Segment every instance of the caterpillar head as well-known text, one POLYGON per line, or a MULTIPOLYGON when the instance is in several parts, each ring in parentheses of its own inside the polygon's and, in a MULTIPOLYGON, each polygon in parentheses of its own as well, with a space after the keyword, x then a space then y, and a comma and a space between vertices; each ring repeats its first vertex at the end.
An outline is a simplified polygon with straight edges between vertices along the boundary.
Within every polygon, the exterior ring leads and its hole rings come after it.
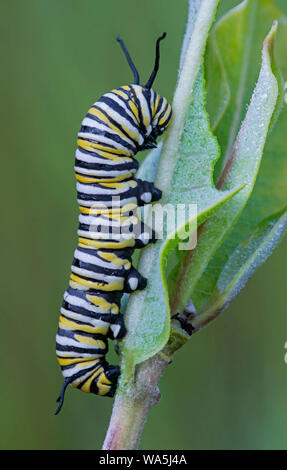
POLYGON ((134 83, 132 87, 135 91, 136 95, 135 104, 139 107, 141 107, 141 114, 143 114, 143 119, 145 123, 143 130, 144 138, 144 142, 139 149, 144 149, 156 147, 156 140, 166 129, 170 121, 172 113, 172 110, 166 99, 162 97, 152 90, 152 86, 156 77, 159 68, 160 52, 160 41, 166 37, 166 33, 164 33, 156 40, 156 47, 155 62, 153 70, 146 84, 142 86, 139 85, 140 81, 139 74, 130 56, 124 43, 120 37, 116 37, 121 46, 130 67, 134 75, 134 83), (145 102, 149 102, 149 110, 151 110, 151 116, 145 108, 145 102))

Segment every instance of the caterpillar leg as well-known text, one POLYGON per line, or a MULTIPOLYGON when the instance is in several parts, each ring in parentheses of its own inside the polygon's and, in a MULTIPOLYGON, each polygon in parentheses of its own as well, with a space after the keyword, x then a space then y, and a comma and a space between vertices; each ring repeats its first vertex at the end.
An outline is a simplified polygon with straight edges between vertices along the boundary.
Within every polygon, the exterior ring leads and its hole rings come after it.
POLYGON ((123 316, 122 314, 118 314, 115 319, 110 325, 109 333, 108 334, 109 338, 114 339, 120 340, 125 336, 127 331, 125 326, 124 323, 123 316))
POLYGON ((135 248, 143 248, 149 244, 151 243, 155 243, 157 239, 156 232, 148 226, 147 225, 142 223, 141 226, 141 232, 136 236, 135 241, 135 248))
POLYGON ((137 183, 138 201, 138 205, 140 206, 151 203, 152 202, 158 201, 162 196, 162 191, 155 187, 153 183, 147 181, 139 180, 141 179, 136 179, 137 183))
POLYGON ((132 267, 127 277, 126 278, 124 288, 124 292, 130 293, 133 292, 137 290, 144 290, 147 284, 147 279, 142 276, 134 267, 132 267))

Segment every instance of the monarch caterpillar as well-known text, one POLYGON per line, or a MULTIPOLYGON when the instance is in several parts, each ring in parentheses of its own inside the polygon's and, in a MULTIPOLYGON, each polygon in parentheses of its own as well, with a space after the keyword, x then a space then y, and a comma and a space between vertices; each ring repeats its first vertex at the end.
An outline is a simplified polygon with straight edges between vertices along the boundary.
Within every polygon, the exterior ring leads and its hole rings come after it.
POLYGON ((146 85, 141 86, 138 72, 122 40, 117 38, 134 75, 134 84, 120 87, 104 95, 91 107, 83 121, 78 136, 78 145, 75 164, 79 210, 78 246, 75 250, 69 286, 64 295, 56 340, 57 358, 65 380, 59 399, 59 406, 55 414, 59 413, 63 405, 65 390, 69 384, 86 392, 109 397, 114 396, 120 367, 109 365, 105 359, 108 348, 107 338, 122 339, 126 333, 122 315, 120 311, 120 303, 123 293, 144 289, 147 282, 132 265, 131 257, 134 250, 155 241, 155 233, 141 222, 136 215, 138 207, 161 199, 161 191, 151 183, 134 177, 139 165, 134 157, 139 150, 156 147, 156 138, 163 133, 170 121, 172 110, 166 99, 162 97, 151 89, 159 68, 160 50, 160 42, 167 34, 163 33, 156 41, 156 52, 154 68, 146 85), (135 235, 135 227, 139 231, 135 235))

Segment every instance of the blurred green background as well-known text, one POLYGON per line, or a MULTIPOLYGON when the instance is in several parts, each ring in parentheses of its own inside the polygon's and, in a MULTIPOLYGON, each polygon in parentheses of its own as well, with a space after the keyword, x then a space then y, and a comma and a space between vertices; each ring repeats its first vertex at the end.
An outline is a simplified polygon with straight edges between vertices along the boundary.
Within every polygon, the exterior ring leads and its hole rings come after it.
MULTIPOLYGON (((1 389, 0 448, 5 449, 88 449, 101 447, 113 402, 69 389, 63 411, 58 417, 54 417, 55 401, 62 385, 62 377, 55 358, 55 335, 62 296, 67 285, 72 257, 76 242, 77 210, 73 167, 76 136, 81 120, 91 104, 106 91, 130 82, 131 76, 115 38, 119 32, 129 47, 144 80, 150 75, 154 58, 154 41, 158 34, 166 30, 169 36, 163 45, 161 67, 155 89, 171 101, 177 73, 179 55, 187 11, 187 1, 162 0, 126 1, 66 0, 1 0, 1 133, 2 160, 1 281, 1 337, 0 356, 1 389)), ((287 448, 287 366, 284 362, 284 345, 287 338, 286 300, 285 296, 287 240, 285 240, 228 310, 215 322, 194 337, 178 354, 161 381, 162 401, 151 411, 141 443, 142 449, 242 449, 287 448)), ((222 0, 219 15, 239 2, 231 0, 222 0)), ((287 13, 287 0, 277 0, 277 4, 287 13)))

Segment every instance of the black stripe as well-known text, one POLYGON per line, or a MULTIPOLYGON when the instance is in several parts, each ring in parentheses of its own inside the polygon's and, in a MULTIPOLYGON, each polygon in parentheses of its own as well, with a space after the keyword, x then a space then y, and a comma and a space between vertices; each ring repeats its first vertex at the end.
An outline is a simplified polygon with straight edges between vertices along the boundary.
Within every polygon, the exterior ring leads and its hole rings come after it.
MULTIPOLYGON (((134 112, 129 103, 129 101, 131 101, 136 105, 134 97, 135 92, 131 84, 128 91, 122 88, 123 87, 118 88, 118 90, 128 95, 128 98, 126 99, 114 93, 112 93, 123 102, 126 107, 131 113, 134 117, 136 122, 136 128, 137 126, 139 132, 142 136, 144 139, 146 130, 144 126, 141 129, 137 120, 137 116, 135 116, 134 112)), ((139 101, 137 99, 138 103, 139 105, 139 101)))
MULTIPOLYGON (((86 362, 87 362, 87 367, 88 368, 83 368, 80 372, 85 371, 86 374, 89 370, 92 370, 97 367, 98 364, 93 364, 93 366, 88 367, 89 365, 88 363, 97 361, 98 360, 94 358, 87 358, 87 361, 82 361, 76 362, 72 364, 68 365, 61 365, 61 367, 62 371, 72 369, 78 365, 76 364, 83 364, 86 362)), ((74 374, 70 377, 75 377, 73 376, 78 374, 80 373, 78 371, 77 374, 74 374)), ((103 359, 99 359, 98 362, 99 362, 103 359)), ((74 359, 78 359, 76 358, 74 357, 74 359)))
MULTIPOLYGON (((92 374, 88 375, 90 376, 88 377, 81 382, 77 386, 78 389, 81 389, 88 380, 90 379, 94 372, 96 372, 99 368, 100 367, 96 367, 92 374)), ((99 379, 103 372, 104 374, 105 372, 105 368, 104 371, 100 374, 94 379, 96 383, 96 385, 99 379)), ((92 382, 90 387, 90 391, 93 384, 93 382, 92 382)), ((106 385, 109 387, 111 387, 111 385, 106 385)), ((84 375, 83 373, 82 375, 84 375)))
MULTIPOLYGON (((119 193, 118 194, 116 189, 115 188, 115 193, 111 195, 112 194, 103 194, 105 193, 97 194, 88 194, 80 192, 77 192, 78 198, 79 199, 84 201, 88 201, 105 202, 112 204, 112 196, 117 197, 119 198, 119 202, 129 198, 138 198, 138 186, 133 188, 129 188, 123 192, 119 193)), ((109 207, 108 203, 107 206, 109 207)))
POLYGON ((133 231, 133 228, 135 224, 131 223, 128 225, 110 225, 112 224, 104 225, 97 225, 96 227, 96 223, 92 224, 86 224, 80 223, 79 226, 79 230, 84 231, 88 233, 93 234, 93 236, 88 238, 101 239, 103 238, 101 237, 97 237, 96 234, 104 234, 109 235, 109 236, 109 240, 113 238, 110 235, 119 235, 128 233, 133 231))
MULTIPOLYGON (((167 107, 165 107, 163 112, 160 115, 158 119, 158 123, 166 113, 169 105, 168 106, 168 102, 166 106, 167 107)), ((164 124, 165 127, 169 121, 171 117, 171 113, 168 118, 168 120, 167 118, 164 124)))
MULTIPOLYGON (((123 117, 130 122, 130 124, 134 126, 135 127, 137 127, 137 124, 136 117, 134 121, 127 112, 126 110, 110 97, 105 96, 101 97, 98 103, 104 103, 119 114, 119 115, 123 117)), ((99 106, 95 105, 93 107, 98 110, 104 113, 107 118, 110 118, 110 115, 104 110, 99 106)), ((123 104, 126 106, 126 103, 123 104)))
POLYGON ((111 265, 111 268, 107 268, 100 266, 84 262, 76 258, 74 258, 72 265, 73 266, 90 271, 90 272, 102 274, 112 276, 121 277, 125 277, 128 275, 129 271, 125 269, 123 268, 125 267, 119 267, 118 269, 111 265))
MULTIPOLYGON (((81 299, 85 300, 93 306, 96 306, 90 302, 86 297, 88 295, 95 295, 105 300, 110 303, 116 303, 119 307, 121 298, 121 294, 116 295, 116 293, 112 292, 97 292, 93 289, 85 290, 86 291, 75 289, 69 286, 66 292, 71 295, 74 296, 81 298, 81 299)), ((103 250, 101 248, 101 251, 113 252, 115 250, 107 250, 109 249, 103 250)), ((91 252, 95 251, 91 249, 90 252, 91 252)), ((116 251, 120 253, 120 250, 116 251)), ((113 314, 111 315, 115 315, 117 314, 113 314)))
MULTIPOLYGON (((76 158, 75 164, 77 167, 95 171, 106 171, 107 175, 112 171, 120 171, 118 172, 126 171, 137 170, 139 166, 139 164, 137 160, 130 162, 112 164, 102 163, 104 164, 98 163, 90 163, 81 161, 76 158)), ((102 158, 106 163, 107 159, 107 158, 103 157, 99 157, 102 158)), ((90 175, 85 175, 88 176, 90 175)))
POLYGON ((86 326, 93 327, 95 326, 91 323, 87 322, 74 319, 62 313, 61 312, 61 316, 66 319, 66 320, 71 321, 75 323, 80 326, 86 326))
MULTIPOLYGON (((97 154, 97 149, 93 149, 96 151, 87 150, 79 146, 78 145, 78 150, 82 153, 86 154, 92 157, 96 157, 104 160, 107 159, 100 154, 97 154)), ((130 156, 119 154, 121 153, 113 152, 108 152, 105 150, 99 150, 102 152, 111 153, 113 156, 125 159, 125 158, 132 159, 134 158, 133 155, 128 155, 130 156)), ((88 139, 83 139, 88 141, 90 140, 88 139)), ((105 145, 109 145, 107 144, 102 144, 105 145)), ((114 150, 119 150, 117 149, 116 149, 114 150)), ((137 161, 136 159, 135 161, 137 161)))
MULTIPOLYGON (((133 139, 129 134, 129 133, 125 131, 120 122, 117 121, 111 116, 103 110, 100 111, 104 114, 106 114, 105 115, 110 122, 110 123, 116 127, 129 139, 134 143, 137 148, 138 142, 133 139)), ((104 125, 109 129, 109 125, 96 116, 92 114, 88 113, 87 116, 89 118, 95 121, 104 125)), ((136 123, 134 123, 133 127, 139 131, 137 128, 137 127, 136 123)))
POLYGON ((108 348, 104 349, 97 349, 89 348, 88 350, 83 348, 71 346, 72 345, 66 346, 61 345, 57 343, 56 342, 56 347, 57 351, 62 352, 73 352, 82 354, 86 353, 90 355, 96 355, 103 356, 107 354, 108 350, 108 348))
POLYGON ((113 145, 102 142, 100 139, 96 139, 97 136, 102 136, 108 138, 117 144, 121 145, 126 149, 132 152, 133 156, 137 150, 137 149, 136 145, 132 145, 130 144, 118 135, 115 133, 111 133, 107 131, 100 130, 96 128, 91 128, 86 126, 82 126, 80 130, 81 133, 90 133, 95 135, 95 139, 87 138, 89 137, 79 136, 79 139, 82 140, 96 144, 98 144, 106 146, 111 148, 115 148, 116 151, 118 147, 114 147, 113 145))
MULTIPOLYGON (((90 367, 86 369, 86 368, 74 374, 70 377, 70 381, 73 382, 77 379, 84 375, 85 375, 90 372, 91 372, 88 378, 90 378, 91 374, 92 376, 94 372, 101 367, 101 363, 103 360, 104 359, 100 358, 97 360, 99 361, 97 364, 90 367)), ((62 368, 63 371, 65 366, 63 367, 62 368)))
POLYGON ((134 87, 131 87, 131 91, 133 99, 138 111, 140 121, 139 126, 139 127, 142 131, 144 136, 146 135, 146 128, 144 124, 142 111, 141 106, 141 104, 133 88, 134 87))
POLYGON ((145 98, 147 105, 148 109, 149 109, 151 121, 152 121, 152 114, 151 101, 150 103, 151 99, 151 90, 149 89, 144 88, 142 91, 143 94, 145 98))
POLYGON ((82 330, 73 329, 69 329, 67 330, 62 327, 59 327, 58 331, 58 335, 62 337, 66 337, 74 340, 80 343, 81 345, 81 341, 77 340, 75 337, 76 334, 97 340, 102 340, 100 341, 106 342, 107 340, 106 335, 104 335, 100 333, 94 333, 86 332, 82 330))
POLYGON ((161 108, 163 102, 163 98, 161 97, 160 97, 157 108, 156 107, 155 115, 158 113, 161 108))
MULTIPOLYGON (((116 251, 116 256, 124 260, 130 261, 131 263, 131 257, 133 253, 133 249, 129 248, 118 250, 105 249, 101 249, 100 251, 111 253, 113 253, 116 251)), ((98 252, 99 250, 97 249, 89 249, 81 247, 77 247, 77 250, 83 252, 83 253, 93 255, 106 262, 108 262, 108 261, 102 258, 98 252)))
MULTIPOLYGON (((105 192, 106 191, 119 191, 119 189, 118 188, 114 188, 108 185, 111 183, 113 184, 113 182, 98 182, 94 183, 94 182, 87 183, 77 182, 80 184, 92 187, 101 189, 105 192)), ((131 187, 133 182, 138 180, 134 178, 127 178, 126 180, 118 182, 115 183, 118 184, 125 184, 125 185, 127 189, 131 187)), ((137 187, 136 185, 135 188, 137 187)))
MULTIPOLYGON (((68 311, 64 314, 67 315, 69 314, 67 312, 69 312, 82 315, 86 317, 91 318, 98 320, 102 320, 106 322, 107 323, 111 323, 111 320, 114 315, 118 316, 116 314, 101 312, 97 313, 86 309, 83 307, 81 307, 70 304, 64 300, 61 307, 68 311)), ((68 317, 72 319, 73 321, 73 317, 68 317)))

